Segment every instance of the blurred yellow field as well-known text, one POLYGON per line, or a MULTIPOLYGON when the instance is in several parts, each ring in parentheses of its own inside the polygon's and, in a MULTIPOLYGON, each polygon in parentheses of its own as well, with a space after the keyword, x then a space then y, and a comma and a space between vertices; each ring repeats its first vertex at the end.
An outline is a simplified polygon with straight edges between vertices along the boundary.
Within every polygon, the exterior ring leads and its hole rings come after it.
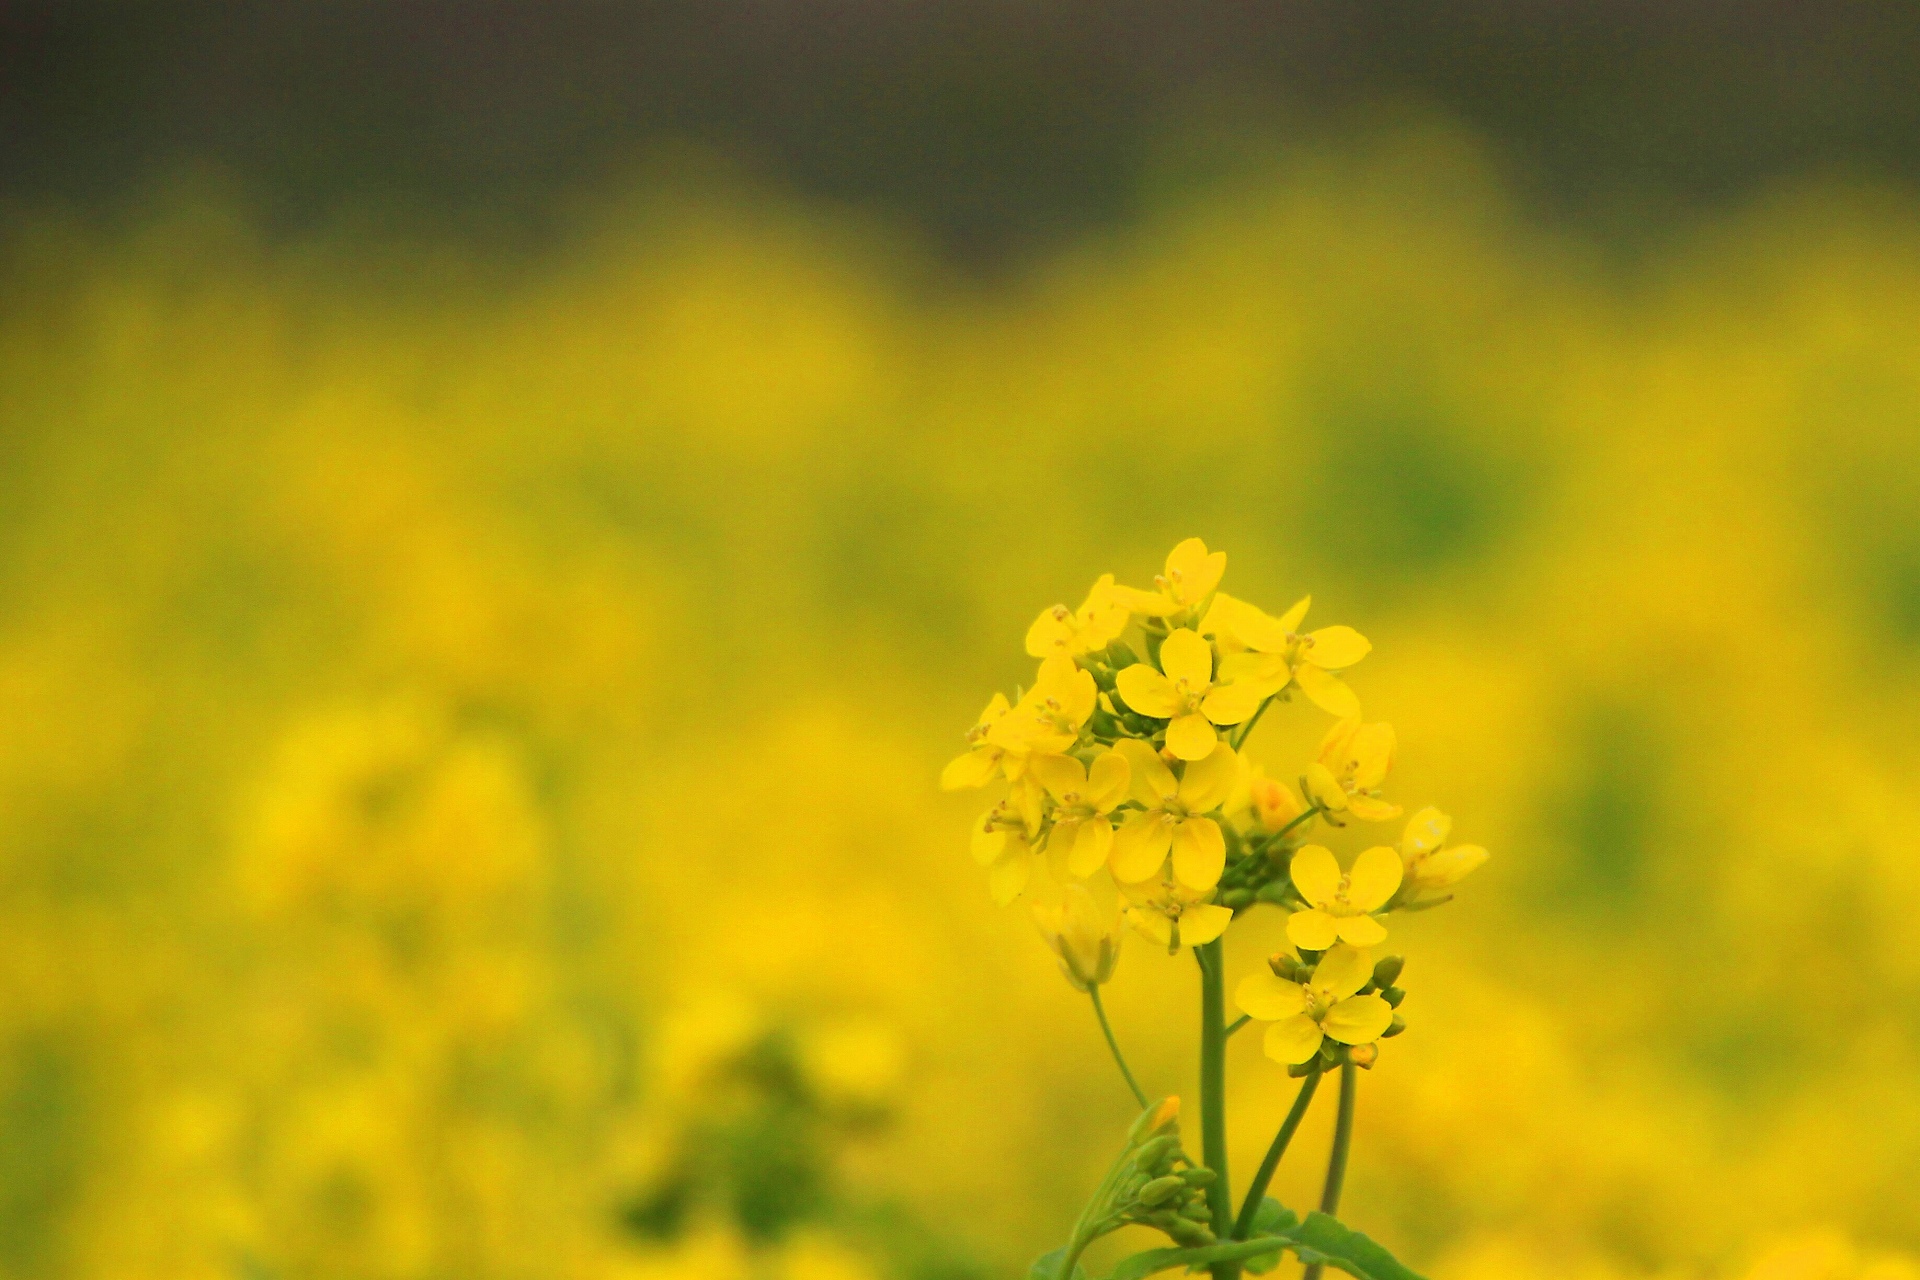
MULTIPOLYGON (((1030 674, 1016 642, 1036 613, 1108 571, 1142 583, 1182 537, 1226 548, 1240 589, 1360 627, 1377 651, 1350 683, 1401 739, 1393 793, 1414 808, 1434 794, 1493 856, 1446 918, 1413 916, 1412 1029, 1364 1083, 1347 1204, 1370 1233, 1440 1280, 1899 1280, 1920 1275, 1920 854, 1920 225, 1911 202, 1869 189, 1810 185, 1717 221, 1628 270, 1516 214, 1469 142, 1417 130, 1221 184, 993 285, 958 280, 866 221, 722 183, 663 182, 602 202, 565 248, 504 266, 422 242, 268 244, 219 199, 181 196, 119 233, 42 220, 11 242, 0 291, 0 1108, 0 1275, 96 1277, 540 1277, 945 1280, 1016 1274, 1057 1240, 1135 1114, 1090 1017, 1019 908, 997 909, 966 848, 973 801, 937 789, 981 700, 1030 674)), ((1193 966, 1132 938, 1106 999, 1148 1092, 1191 1094, 1193 966)), ((1231 1044, 1236 1168, 1252 1168, 1292 1092, 1247 1036, 1231 1044)), ((1310 1202, 1330 1117, 1316 1112, 1275 1193, 1310 1202)), ((1274 715, 1256 733, 1275 759, 1309 755, 1325 718, 1274 715)), ((1279 915, 1228 941, 1241 968, 1281 944, 1279 915)))

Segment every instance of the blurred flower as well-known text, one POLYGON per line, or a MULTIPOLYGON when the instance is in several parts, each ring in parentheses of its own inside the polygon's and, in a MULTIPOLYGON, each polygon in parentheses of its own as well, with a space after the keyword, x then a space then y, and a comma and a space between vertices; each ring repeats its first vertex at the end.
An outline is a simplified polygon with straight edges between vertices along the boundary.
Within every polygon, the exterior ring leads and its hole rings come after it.
POLYGON ((1034 903, 1030 909, 1044 940, 1059 958, 1062 970, 1070 984, 1083 992, 1108 981, 1118 961, 1121 917, 1118 912, 1103 909, 1092 893, 1082 885, 1068 883, 1055 903, 1034 903))
POLYGON ((1378 790, 1393 762, 1396 740, 1392 725, 1384 723, 1363 724, 1356 716, 1340 721, 1330 729, 1320 745, 1316 759, 1306 772, 1305 787, 1309 800, 1329 814, 1348 813, 1365 821, 1386 821, 1401 814, 1401 807, 1379 799, 1378 790))
POLYGON ((1115 836, 1111 861, 1113 876, 1123 884, 1147 881, 1157 874, 1171 847, 1174 874, 1188 888, 1205 891, 1217 884, 1224 866, 1225 839, 1216 820, 1203 816, 1223 803, 1233 788, 1238 768, 1236 754, 1222 742, 1204 760, 1184 762, 1178 779, 1153 747, 1137 740, 1123 740, 1115 746, 1130 766, 1132 796, 1144 809, 1130 814, 1115 836))
POLYGON ((1041 612, 1029 629, 1025 644, 1027 654, 1039 658, 1058 656, 1075 657, 1105 647, 1120 635, 1130 620, 1129 609, 1114 596, 1114 575, 1106 574, 1097 580, 1079 610, 1070 610, 1064 605, 1055 605, 1041 612))
POLYGON ((1162 671, 1140 662, 1117 672, 1117 690, 1128 706, 1141 714, 1170 721, 1166 731, 1167 748, 1176 756, 1188 761, 1204 759, 1213 749, 1217 739, 1215 727, 1238 724, 1248 718, 1271 691, 1257 680, 1214 682, 1212 647, 1193 630, 1178 628, 1166 637, 1158 653, 1162 671))
POLYGON ((1310 908, 1290 914, 1287 924, 1288 939, 1304 950, 1323 951, 1340 941, 1362 948, 1384 941, 1387 931, 1371 914, 1389 902, 1400 883, 1403 871, 1399 855, 1388 846, 1374 846, 1358 856, 1350 873, 1343 873, 1330 849, 1310 844, 1294 853, 1290 871, 1291 880, 1310 908))
POLYGON ((1209 553, 1205 543, 1200 538, 1189 538, 1178 544, 1167 556, 1164 573, 1155 577, 1153 592, 1122 586, 1112 588, 1114 598, 1134 613, 1149 617, 1167 617, 1198 606, 1217 586, 1224 573, 1227 558, 1224 552, 1209 553))
POLYGON ((1037 757, 1032 764, 1032 773, 1053 797, 1056 806, 1048 839, 1048 852, 1063 851, 1057 858, 1071 875, 1086 878, 1107 863, 1113 839, 1113 828, 1108 815, 1127 796, 1130 772, 1126 757, 1117 751, 1107 751, 1095 759, 1090 769, 1072 756, 1037 757))
POLYGON ((1378 994, 1357 995, 1371 979, 1372 967, 1364 950, 1342 944, 1330 948, 1304 981, 1291 981, 1265 968, 1247 976, 1236 989, 1236 1002, 1244 1013, 1269 1023, 1264 1036, 1264 1050, 1270 1058, 1291 1065, 1307 1062, 1318 1052, 1325 1037, 1347 1045, 1366 1045, 1378 1039, 1391 1023, 1394 1011, 1378 994))
POLYGON ((967 732, 966 739, 970 745, 969 751, 949 762, 942 771, 941 784, 945 790, 972 789, 986 785, 998 776, 1007 749, 989 740, 988 734, 1010 710, 1010 703, 1003 693, 996 692, 992 696, 975 723, 967 732))
POLYGON ((1489 853, 1479 845, 1443 846, 1451 830, 1451 818, 1431 805, 1415 813, 1407 822, 1400 848, 1407 886, 1414 892, 1445 889, 1455 885, 1487 861, 1489 853))
POLYGON ((1036 833, 1034 826, 1007 800, 1003 800, 976 822, 971 842, 972 855, 978 864, 988 869, 990 894, 997 905, 1006 906, 1023 892, 1031 876, 1036 853, 1032 841, 1036 833))
POLYGON ((896 1101, 906 1080, 906 1051, 898 1032, 890 1025, 874 1017, 846 1016, 804 1025, 796 1035, 796 1052, 802 1072, 815 1097, 834 1111, 869 1113, 885 1111, 896 1101))

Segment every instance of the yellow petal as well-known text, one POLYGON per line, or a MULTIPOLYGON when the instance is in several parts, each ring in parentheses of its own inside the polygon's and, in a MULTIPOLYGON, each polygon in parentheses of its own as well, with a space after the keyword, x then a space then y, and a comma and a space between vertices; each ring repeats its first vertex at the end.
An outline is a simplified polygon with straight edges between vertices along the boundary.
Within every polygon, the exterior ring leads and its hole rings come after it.
POLYGON ((1371 947, 1385 940, 1388 930, 1371 916, 1351 916, 1338 918, 1336 922, 1338 935, 1343 942, 1358 947, 1371 947))
POLYGON ((1402 813, 1402 807, 1375 797, 1360 795, 1349 798, 1347 808, 1351 814, 1365 822, 1391 821, 1402 813))
POLYGON ((1124 883, 1137 883, 1151 878, 1161 869, 1172 841, 1171 823, 1160 814, 1134 813, 1114 836, 1110 856, 1110 869, 1115 879, 1124 883))
POLYGON ((1214 751, 1218 737, 1213 725, 1205 715, 1195 713, 1181 716, 1171 721, 1167 729, 1166 742, 1168 750, 1183 760, 1195 762, 1205 759, 1214 751))
POLYGON ((1311 642, 1304 650, 1302 657, 1314 665, 1334 672, 1353 665, 1363 659, 1371 650, 1370 642, 1353 628, 1345 626, 1334 626, 1313 631, 1308 638, 1311 642))
POLYGON ((1115 751, 1109 751, 1096 758, 1088 774, 1086 800, 1101 812, 1106 812, 1125 798, 1131 775, 1131 769, 1125 756, 1115 751))
POLYGON ((1463 845, 1446 849, 1429 856, 1420 864, 1415 879, 1420 886, 1430 888, 1443 888, 1456 884, 1488 860, 1488 850, 1476 845, 1463 845))
POLYGON ((1219 827, 1213 820, 1205 818, 1191 818, 1180 824, 1172 839, 1173 866, 1176 877, 1183 885, 1196 890, 1210 890, 1217 884, 1224 868, 1225 852, 1224 839, 1219 827))
POLYGON ((1166 616, 1179 611, 1182 606, 1158 592, 1152 592, 1130 587, 1116 585, 1111 588, 1111 599, 1134 614, 1156 617, 1166 616))
POLYGON ((1084 799, 1089 789, 1086 769, 1076 758, 1063 755, 1048 755, 1033 759, 1029 767, 1033 775, 1056 800, 1064 800, 1067 795, 1078 795, 1084 799))
POLYGON ((1290 869, 1290 878, 1305 900, 1317 907, 1329 903, 1340 889, 1341 872, 1338 863, 1331 851, 1320 845, 1305 845, 1293 856, 1290 869))
POLYGON ((1305 785, 1308 798, 1319 808, 1334 812, 1342 811, 1348 803, 1347 793, 1326 765, 1316 761, 1308 767, 1305 777, 1305 785))
POLYGON ((1025 650, 1031 657, 1043 658, 1066 651, 1073 637, 1071 615, 1063 605, 1055 605, 1041 612, 1029 629, 1025 641, 1025 650))
POLYGON ((1357 712, 1344 717, 1329 728, 1316 751, 1316 760, 1337 775, 1344 773, 1349 766, 1350 746, 1361 725, 1357 712))
POLYGON ((991 864, 1003 854, 1007 841, 1007 834, 1003 828, 987 825, 984 819, 975 823, 971 841, 971 852, 976 862, 983 866, 991 864))
POLYGON ((1380 995, 1369 994, 1350 997, 1339 1002, 1327 1014, 1322 1024, 1325 1033, 1337 1041, 1351 1045, 1373 1043, 1391 1025, 1393 1010, 1380 995))
POLYGON ((984 747, 973 750, 949 762, 942 771, 941 786, 943 790, 974 789, 985 785, 994 779, 998 770, 1001 753, 997 748, 984 747))
POLYGON ((1268 1057, 1282 1063, 1295 1065, 1309 1061, 1319 1050, 1324 1036, 1320 1027, 1302 1013, 1273 1023, 1267 1027, 1263 1040, 1263 1049, 1268 1057))
POLYGON ((1283 633, 1298 633, 1310 608, 1312 599, 1311 594, 1301 598, 1275 621, 1283 633))
POLYGON ((1369 912, 1377 910, 1387 902, 1400 885, 1403 873, 1403 864, 1397 852, 1390 847, 1382 845, 1367 849, 1356 859, 1349 878, 1348 900, 1361 911, 1369 912))
POLYGON ((1171 680, 1163 673, 1144 663, 1139 663, 1123 669, 1116 676, 1117 690, 1129 708, 1142 715, 1158 718, 1169 718, 1180 712, 1181 704, 1171 680))
POLYGON ((1128 923, 1144 936, 1163 948, 1171 946, 1172 924, 1164 915, 1150 908, 1130 904, 1122 913, 1128 923))
POLYGON ((1114 837, 1113 830, 1108 818, 1098 817, 1079 822, 1068 861, 1068 869, 1072 875, 1083 879, 1097 871, 1108 859, 1114 837))
POLYGON ((992 866, 989 872, 989 887, 992 898, 997 905, 1004 906, 1016 899, 1025 888, 1029 879, 1031 870, 1031 856, 1023 846, 1016 850, 1011 850, 992 866))
POLYGON ((1391 768, 1398 740, 1392 726, 1386 723, 1361 725, 1354 734, 1349 751, 1351 776, 1359 790, 1371 790, 1382 782, 1391 768))
POLYGON ((1310 980, 1313 986, 1329 993, 1336 999, 1344 999, 1366 986, 1371 979, 1373 965, 1367 952, 1350 945, 1337 945, 1329 949, 1316 966, 1310 980))
POLYGON ((1219 807, 1232 792, 1239 777, 1239 762, 1237 754, 1224 742, 1220 742, 1203 759, 1191 760, 1185 765, 1177 790, 1178 797, 1190 812, 1203 813, 1219 807))
POLYGON ((1338 941, 1338 929, 1335 918, 1316 908, 1309 910, 1294 912, 1288 919, 1287 934, 1290 941, 1300 949, 1317 951, 1329 949, 1338 941))
POLYGON ((1197 604, 1215 589, 1223 576, 1227 560, 1225 552, 1208 553, 1205 542, 1198 538, 1189 538, 1177 545, 1167 557, 1165 569, 1170 594, 1183 606, 1197 604))
POLYGON ((1290 669, 1284 654, 1248 653, 1228 654, 1221 659, 1216 676, 1216 681, 1223 684, 1230 683, 1257 689, 1267 696, 1280 692, 1291 679, 1290 669))
POLYGON ((1181 943, 1187 946, 1200 946, 1213 941, 1223 934, 1232 921, 1233 914, 1230 909, 1212 904, 1189 906, 1183 913, 1180 921, 1181 943))
POLYGON ((1032 837, 1039 831, 1044 811, 1044 790, 1031 770, 1026 776, 1013 783, 1008 797, 1020 815, 1028 836, 1032 837))
POLYGON ((1324 710, 1336 716, 1350 717, 1359 715, 1360 705, 1356 694, 1338 677, 1311 663, 1299 663, 1293 669, 1293 678, 1307 697, 1324 710))
POLYGON ((1434 851, 1445 843, 1451 828, 1451 819, 1436 807, 1428 806, 1418 811, 1409 820, 1402 837, 1401 852, 1409 859, 1434 851))
POLYGON ((1180 628, 1171 632, 1163 642, 1159 654, 1159 667, 1169 679, 1177 682, 1184 680, 1190 690, 1197 693, 1208 686, 1212 678, 1212 647, 1194 631, 1188 628, 1180 628))
POLYGON ((1216 725, 1228 726, 1241 723, 1251 716, 1268 695, 1262 687, 1252 682, 1216 686, 1208 692, 1202 703, 1201 709, 1206 718, 1216 725))
POLYGON ((1178 794, 1179 784, 1170 769, 1151 745, 1136 739, 1124 739, 1116 743, 1114 750, 1125 759, 1129 767, 1129 786, 1133 799, 1151 808, 1157 807, 1178 794))
POLYGON ((1236 987, 1235 1002, 1242 1012, 1263 1020, 1274 1020, 1294 1016, 1304 1011, 1308 1003, 1306 994, 1299 984, 1280 978, 1269 970, 1263 969, 1246 976, 1236 987))

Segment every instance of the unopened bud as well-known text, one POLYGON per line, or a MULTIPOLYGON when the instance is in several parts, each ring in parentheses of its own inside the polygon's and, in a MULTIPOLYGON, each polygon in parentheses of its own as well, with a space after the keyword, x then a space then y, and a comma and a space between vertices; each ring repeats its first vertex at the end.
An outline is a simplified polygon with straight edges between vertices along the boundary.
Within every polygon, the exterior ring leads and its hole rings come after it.
POLYGON ((1381 1035, 1381 1039, 1392 1038, 1401 1034, 1406 1030, 1407 1025, 1404 1018, 1396 1013, 1393 1017, 1388 1027, 1381 1035))
POLYGON ((1404 990, 1396 986, 1390 986, 1383 989, 1380 993, 1383 999, 1392 1007, 1396 1008, 1402 1003, 1406 994, 1404 990))
POLYGON ((1135 1156, 1135 1166, 1145 1169, 1157 1169, 1163 1161, 1179 1150, 1180 1140, 1177 1134, 1165 1134, 1152 1139, 1141 1145, 1135 1156))
POLYGON ((1372 978, 1375 985, 1382 988, 1392 987, 1404 969, 1405 959, 1402 955, 1389 955, 1380 959, 1374 966, 1372 978))
POLYGON ((1137 664, 1139 659, 1129 646, 1119 641, 1115 641, 1106 648, 1107 663, 1116 671, 1137 664))
POLYGON ((1217 1180, 1217 1175, 1212 1169, 1198 1166, 1181 1170, 1179 1176, 1190 1186, 1196 1188, 1204 1188, 1211 1185, 1217 1180))
POLYGON ((1222 893, 1219 900, 1220 904, 1232 910, 1241 910, 1252 905, 1255 900, 1255 895, 1253 891, 1245 888, 1235 888, 1222 893))
POLYGON ((1295 957, 1289 953, 1281 952, 1268 957, 1268 965, 1274 975, 1288 981, 1298 981, 1300 965, 1295 957))
POLYGON ((1187 1185, 1181 1177, 1169 1175, 1155 1179, 1142 1187, 1136 1198, 1143 1205, 1156 1206, 1164 1203, 1184 1193, 1187 1185))
POLYGON ((1356 1066, 1366 1069, 1370 1069, 1378 1059, 1379 1051, 1377 1042, 1363 1045, 1350 1046, 1348 1050, 1348 1060, 1356 1066))

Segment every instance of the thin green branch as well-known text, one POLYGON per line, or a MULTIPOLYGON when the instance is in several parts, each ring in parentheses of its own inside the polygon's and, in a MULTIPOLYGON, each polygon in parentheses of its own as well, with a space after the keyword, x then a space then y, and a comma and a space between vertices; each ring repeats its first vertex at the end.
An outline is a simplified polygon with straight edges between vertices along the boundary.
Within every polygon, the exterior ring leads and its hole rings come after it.
POLYGON ((1088 988, 1092 1006, 1115 1063, 1140 1107, 1144 1109, 1149 1105, 1147 1097, 1131 1071, 1123 1055, 1105 1012, 1098 984, 1088 988))
POLYGON ((1261 703, 1252 716, 1239 727, 1234 736, 1230 745, 1237 751, 1247 739, 1267 709, 1274 701, 1274 697, 1270 697, 1261 703))
POLYGON ((1263 1198, 1272 1178, 1294 1135, 1302 1121, 1316 1092, 1321 1076, 1317 1063, 1315 1069, 1305 1077, 1289 1112, 1280 1126, 1247 1192, 1234 1228, 1234 1239, 1244 1240, 1248 1237, 1263 1198))
MULTIPOLYGON (((1202 1120, 1203 1160, 1216 1176, 1206 1191, 1216 1237, 1225 1240, 1232 1229, 1233 1215, 1230 1182, 1227 1165, 1227 1132, 1225 1102, 1225 1037, 1224 963, 1222 943, 1217 939, 1194 950, 1202 970, 1202 1002, 1200 1084, 1202 1120)), ((1237 1262, 1216 1262, 1210 1267, 1214 1280, 1237 1280, 1240 1268, 1237 1262)))
POLYGON ((1250 1015, 1243 1015, 1227 1026, 1224 1033, 1227 1038, 1231 1037, 1252 1020, 1250 1015))
MULTIPOLYGON (((1337 1214, 1348 1161, 1354 1119, 1355 1097, 1357 1090, 1357 1068, 1349 1062, 1342 1066, 1340 1091, 1336 1125, 1320 1207, 1320 1211, 1330 1216, 1337 1214)), ((1319 1280, 1324 1268, 1324 1264, 1316 1263, 1305 1269, 1302 1280, 1319 1280)))

